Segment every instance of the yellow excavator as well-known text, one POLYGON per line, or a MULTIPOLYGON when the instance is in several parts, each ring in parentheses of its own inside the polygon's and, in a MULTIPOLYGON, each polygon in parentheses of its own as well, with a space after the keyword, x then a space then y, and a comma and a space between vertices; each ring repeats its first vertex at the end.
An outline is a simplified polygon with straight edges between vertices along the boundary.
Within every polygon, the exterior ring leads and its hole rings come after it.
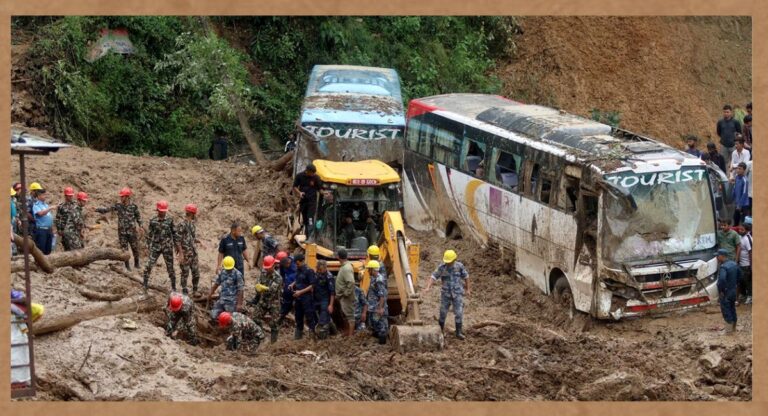
POLYGON ((335 162, 326 160, 314 160, 314 164, 322 184, 322 191, 318 195, 318 208, 313 222, 315 226, 310 237, 305 234, 294 233, 294 240, 305 252, 307 265, 314 269, 319 259, 326 259, 329 271, 336 273, 341 266, 336 254, 341 247, 346 250, 356 272, 362 274, 360 287, 367 294, 370 278, 364 267, 369 245, 378 245, 380 253, 379 261, 383 262, 388 276, 388 306, 390 318, 405 324, 391 326, 389 339, 393 347, 400 352, 419 350, 438 350, 444 347, 444 337, 438 325, 424 325, 419 310, 421 300, 418 289, 419 247, 407 238, 401 213, 402 203, 399 175, 391 166, 377 160, 335 162))

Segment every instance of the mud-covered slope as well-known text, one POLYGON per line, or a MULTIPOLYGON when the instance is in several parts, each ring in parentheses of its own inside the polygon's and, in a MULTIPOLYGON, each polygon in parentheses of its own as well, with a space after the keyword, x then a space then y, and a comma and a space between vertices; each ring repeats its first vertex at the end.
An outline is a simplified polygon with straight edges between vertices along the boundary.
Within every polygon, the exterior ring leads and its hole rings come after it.
MULTIPOLYGON (((411 239, 421 245, 421 284, 437 264, 444 249, 453 247, 467 267, 474 282, 464 307, 468 340, 459 342, 449 335, 445 351, 399 355, 364 334, 348 339, 293 341, 291 327, 282 327, 278 343, 263 345, 255 357, 226 351, 214 329, 201 327, 207 339, 198 348, 164 337, 162 311, 95 319, 36 339, 36 365, 41 379, 39 400, 587 400, 749 400, 751 396, 751 315, 748 307, 739 306, 740 330, 737 336, 724 338, 711 329, 722 323, 716 307, 668 317, 612 323, 593 323, 579 315, 574 321, 546 295, 511 276, 500 253, 466 240, 446 241, 430 233, 408 232, 411 239), (710 352, 723 358, 714 370, 700 365, 700 356, 710 352), (137 330, 122 329, 124 317, 136 322, 137 330), (500 324, 476 327, 489 320, 500 324)), ((216 242, 233 220, 262 225, 283 235, 289 179, 281 173, 264 172, 248 165, 182 159, 134 157, 70 147, 48 157, 30 157, 27 164, 29 180, 37 180, 50 190, 52 202, 60 202, 64 185, 89 192, 92 207, 116 201, 119 188, 131 185, 146 222, 157 199, 168 199, 173 215, 179 215, 185 203, 194 202, 200 207, 199 232, 203 292, 208 290, 216 256, 216 242)), ((140 286, 114 270, 123 266, 102 260, 80 269, 63 268, 50 275, 32 273, 33 297, 47 307, 44 320, 67 315, 93 303, 78 292, 82 288, 131 296, 140 293, 140 286)), ((88 245, 117 246, 116 219, 89 213, 88 224, 100 224, 89 236, 88 245)), ((429 324, 437 321, 440 288, 435 287, 424 295, 423 315, 429 324)), ((162 259, 152 274, 152 283, 169 287, 162 259)), ((246 269, 246 299, 252 295, 255 275, 246 269)), ((11 276, 15 286, 22 286, 21 274, 11 276)), ((17 160, 12 161, 12 176, 17 178, 17 160)), ((454 327, 451 314, 447 326, 454 327)))
POLYGON ((716 138, 715 125, 724 103, 742 106, 751 100, 751 19, 746 17, 523 17, 519 20, 524 32, 516 41, 518 52, 515 60, 501 66, 499 73, 504 82, 504 94, 527 102, 557 106, 568 111, 589 116, 592 109, 621 112, 621 127, 653 136, 674 146, 682 146, 684 135, 695 134, 704 139, 716 138))

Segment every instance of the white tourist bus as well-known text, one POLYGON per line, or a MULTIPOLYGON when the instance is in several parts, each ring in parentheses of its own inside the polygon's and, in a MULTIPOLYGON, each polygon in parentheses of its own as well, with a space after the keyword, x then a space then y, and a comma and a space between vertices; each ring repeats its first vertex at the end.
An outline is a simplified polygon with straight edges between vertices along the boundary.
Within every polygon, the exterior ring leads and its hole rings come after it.
POLYGON ((706 304, 716 299, 716 221, 712 186, 727 186, 727 180, 719 169, 711 170, 701 160, 653 140, 554 109, 512 101, 499 96, 475 94, 450 94, 412 100, 408 106, 404 161, 403 188, 407 224, 419 230, 435 230, 447 238, 474 238, 482 244, 498 246, 513 255, 515 271, 571 308, 604 320, 684 309, 706 304))

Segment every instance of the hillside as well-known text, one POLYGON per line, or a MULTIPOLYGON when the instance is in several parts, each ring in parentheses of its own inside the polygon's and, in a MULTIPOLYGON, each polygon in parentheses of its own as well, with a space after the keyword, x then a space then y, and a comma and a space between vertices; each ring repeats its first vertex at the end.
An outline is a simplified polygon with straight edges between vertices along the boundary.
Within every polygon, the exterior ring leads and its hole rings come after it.
POLYGON ((517 52, 515 59, 500 64, 498 72, 504 81, 503 94, 528 102, 554 106, 586 116, 594 109, 620 112, 622 128, 650 135, 674 146, 682 146, 684 135, 695 134, 707 141, 716 140, 715 123, 722 113, 723 104, 728 103, 742 107, 751 100, 751 22, 750 18, 671 17, 524 17, 518 20, 524 33, 516 38, 517 52))

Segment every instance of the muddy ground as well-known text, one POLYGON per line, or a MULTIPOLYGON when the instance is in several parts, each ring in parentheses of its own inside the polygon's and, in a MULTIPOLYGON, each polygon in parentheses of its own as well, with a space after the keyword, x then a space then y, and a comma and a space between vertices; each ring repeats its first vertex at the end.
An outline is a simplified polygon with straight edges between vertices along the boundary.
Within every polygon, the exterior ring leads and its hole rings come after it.
MULTIPOLYGON (((409 237, 422 246, 421 276, 427 276, 445 248, 455 248, 474 280, 472 294, 466 299, 465 318, 468 340, 461 342, 450 336, 443 352, 398 354, 362 333, 351 339, 293 341, 291 328, 283 327, 277 344, 263 344, 255 356, 226 351, 215 331, 205 330, 206 341, 198 347, 165 337, 161 311, 93 319, 57 333, 36 337, 36 361, 40 389, 36 400, 750 400, 752 395, 752 327, 750 306, 739 306, 739 333, 725 338, 716 330, 722 323, 717 306, 661 317, 602 323, 578 316, 573 320, 545 294, 511 276, 497 250, 485 249, 468 240, 446 241, 429 233, 409 232, 409 237), (122 329, 124 318, 136 322, 137 330, 122 329), (475 327, 485 321, 499 321, 502 325, 475 327)), ((249 225, 259 223, 285 240, 288 178, 283 172, 263 172, 244 164, 165 158, 142 158, 71 147, 49 157, 32 157, 28 162, 28 177, 50 190, 53 203, 61 202, 64 185, 89 192, 91 208, 116 201, 119 188, 131 185, 146 223, 157 199, 168 199, 173 214, 180 215, 184 204, 195 201, 200 209, 198 228, 203 291, 209 287, 216 256, 216 243, 234 219, 249 225)), ((78 288, 129 295, 140 293, 140 286, 114 270, 112 262, 101 261, 79 269, 63 268, 50 275, 32 273, 33 297, 46 306, 46 320, 65 315, 93 302, 79 295, 78 288)), ((117 246, 116 218, 89 212, 88 224, 97 226, 88 235, 88 246, 117 246)), ((439 288, 425 294, 423 309, 427 322, 437 321, 439 288)), ((161 260, 152 275, 152 283, 170 286, 161 260)), ((246 268, 247 298, 252 294, 255 275, 246 268)), ((18 178, 17 160, 12 161, 12 177, 18 178)), ((14 286, 21 287, 21 274, 13 274, 14 286)))

